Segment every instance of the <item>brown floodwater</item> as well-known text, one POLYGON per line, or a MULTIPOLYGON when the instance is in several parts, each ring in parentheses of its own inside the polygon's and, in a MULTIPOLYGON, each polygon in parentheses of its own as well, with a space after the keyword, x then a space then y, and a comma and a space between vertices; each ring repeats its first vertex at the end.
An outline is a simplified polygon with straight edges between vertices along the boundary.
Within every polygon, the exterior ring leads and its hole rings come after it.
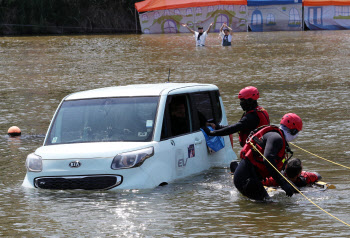
MULTIPOLYGON (((25 167, 25 157, 42 144, 52 116, 61 99, 68 94, 79 91, 110 86, 143 83, 167 82, 169 67, 171 71, 170 82, 185 82, 212 83, 219 86, 230 124, 238 121, 242 113, 237 96, 240 89, 249 85, 256 86, 260 91, 259 103, 267 109, 273 124, 278 124, 284 113, 295 112, 303 119, 304 128, 294 143, 315 154, 349 167, 350 163, 349 137, 350 133, 350 31, 235 33, 233 47, 221 47, 217 34, 209 34, 205 48, 196 48, 191 34, 162 35, 125 35, 6 37, 0 39, 0 236, 43 237, 100 237, 109 236, 132 237, 237 237, 241 236, 258 237, 350 237, 350 228, 320 210, 299 194, 289 198, 282 194, 273 195, 273 203, 261 203, 252 201, 241 196, 234 187, 227 169, 218 168, 151 190, 138 190, 115 192, 49 191, 22 188, 21 184, 26 172, 25 167), (22 138, 10 138, 6 137, 7 129, 15 124, 22 129, 22 138)), ((335 185, 336 189, 321 191, 316 188, 304 188, 305 195, 324 209, 345 222, 350 223, 350 171, 294 148, 294 156, 302 159, 305 171, 318 171, 325 181, 335 185)), ((239 154, 238 140, 235 135, 235 152, 239 154)))

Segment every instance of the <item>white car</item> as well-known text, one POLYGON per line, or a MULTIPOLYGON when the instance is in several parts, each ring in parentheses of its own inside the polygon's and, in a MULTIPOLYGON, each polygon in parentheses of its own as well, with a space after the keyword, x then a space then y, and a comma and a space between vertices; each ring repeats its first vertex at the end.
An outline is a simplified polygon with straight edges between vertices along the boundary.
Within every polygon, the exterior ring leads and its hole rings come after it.
POLYGON ((228 167, 231 161, 237 159, 231 145, 229 136, 224 137, 224 148, 214 153, 209 153, 203 133, 200 129, 208 119, 222 125, 227 125, 227 120, 222 100, 217 87, 213 85, 188 83, 184 84, 172 83, 110 87, 74 93, 65 97, 60 104, 49 127, 43 146, 27 157, 26 161, 27 173, 23 182, 22 186, 26 187, 46 189, 75 189, 96 190, 119 189, 146 189, 167 184, 171 181, 204 171, 212 167, 228 167))

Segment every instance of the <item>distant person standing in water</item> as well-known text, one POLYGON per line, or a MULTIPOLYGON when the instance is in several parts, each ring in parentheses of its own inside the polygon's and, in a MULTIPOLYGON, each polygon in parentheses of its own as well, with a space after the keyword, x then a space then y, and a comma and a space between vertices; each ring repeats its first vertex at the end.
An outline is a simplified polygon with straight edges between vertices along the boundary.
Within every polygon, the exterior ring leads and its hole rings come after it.
POLYGON ((222 46, 231 46, 232 36, 232 28, 231 28, 225 23, 221 26, 219 36, 221 37, 222 41, 222 46))
POLYGON ((182 26, 187 28, 189 31, 193 33, 196 41, 196 46, 205 46, 205 41, 208 34, 213 24, 214 23, 211 23, 206 31, 203 31, 203 27, 201 26, 198 27, 198 32, 193 30, 186 24, 182 24, 182 26))

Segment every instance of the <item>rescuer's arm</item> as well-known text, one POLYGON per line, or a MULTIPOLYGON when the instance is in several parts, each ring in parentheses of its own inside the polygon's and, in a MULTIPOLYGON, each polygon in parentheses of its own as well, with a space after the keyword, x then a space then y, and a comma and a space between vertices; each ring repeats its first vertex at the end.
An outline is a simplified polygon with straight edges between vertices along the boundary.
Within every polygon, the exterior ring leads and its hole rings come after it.
POLYGON ((274 132, 270 132, 265 134, 263 139, 265 143, 265 147, 264 156, 268 161, 267 162, 264 158, 264 164, 273 178, 281 187, 286 193, 287 196, 291 196, 294 194, 295 190, 276 170, 277 166, 276 164, 276 160, 278 160, 278 152, 282 149, 283 145, 283 141, 281 136, 278 133, 274 132), (271 165, 272 163, 273 167, 271 165))
POLYGON ((247 130, 251 131, 255 129, 258 125, 260 121, 259 122, 259 118, 256 113, 250 113, 240 118, 242 119, 235 124, 223 127, 220 129, 219 129, 212 131, 209 132, 205 131, 209 136, 224 136, 232 134, 240 131, 247 130))

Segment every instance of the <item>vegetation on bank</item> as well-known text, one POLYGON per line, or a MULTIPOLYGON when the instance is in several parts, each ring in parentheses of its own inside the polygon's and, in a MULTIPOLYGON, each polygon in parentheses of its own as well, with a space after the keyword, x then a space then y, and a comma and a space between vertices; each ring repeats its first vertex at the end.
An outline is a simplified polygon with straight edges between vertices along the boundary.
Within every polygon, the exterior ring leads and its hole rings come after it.
POLYGON ((138 16, 135 10, 134 3, 141 0, 0 0, 0 35, 46 34, 73 34, 80 33, 84 34, 97 33, 134 33, 140 30, 138 16))

